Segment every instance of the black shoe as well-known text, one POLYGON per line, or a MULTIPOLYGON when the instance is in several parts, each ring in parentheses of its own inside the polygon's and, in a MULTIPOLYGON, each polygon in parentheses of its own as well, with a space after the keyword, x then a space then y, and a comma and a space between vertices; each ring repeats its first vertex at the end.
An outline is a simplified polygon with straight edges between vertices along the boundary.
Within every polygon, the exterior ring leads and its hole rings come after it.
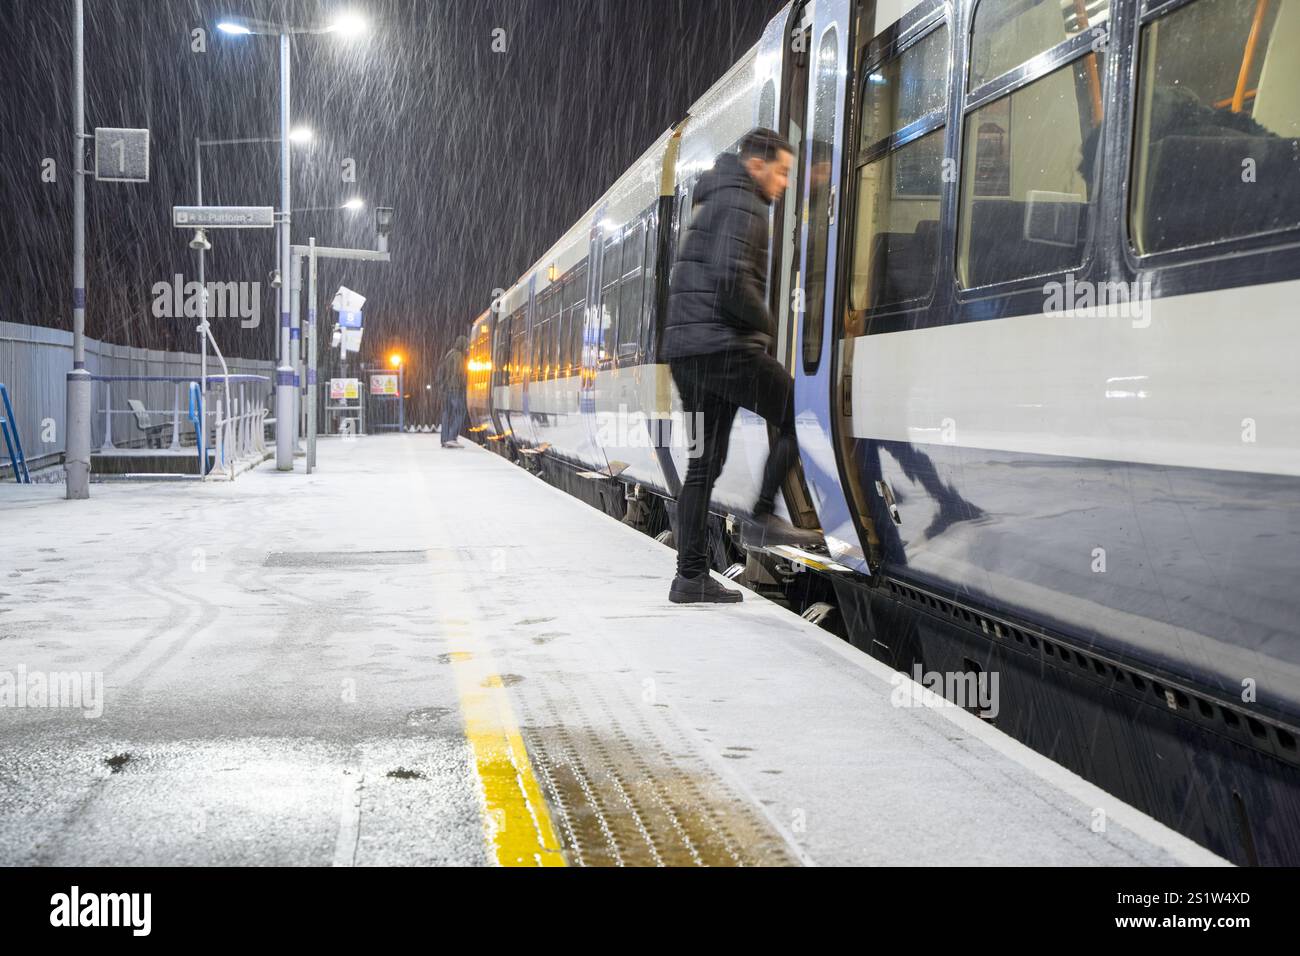
POLYGON ((669 598, 672 603, 736 603, 742 600, 741 592, 719 585, 707 572, 695 578, 687 578, 678 574, 671 585, 669 598))
POLYGON ((783 545, 805 548, 819 548, 825 545, 821 532, 797 528, 774 514, 769 513, 743 519, 741 538, 744 547, 759 548, 783 545))

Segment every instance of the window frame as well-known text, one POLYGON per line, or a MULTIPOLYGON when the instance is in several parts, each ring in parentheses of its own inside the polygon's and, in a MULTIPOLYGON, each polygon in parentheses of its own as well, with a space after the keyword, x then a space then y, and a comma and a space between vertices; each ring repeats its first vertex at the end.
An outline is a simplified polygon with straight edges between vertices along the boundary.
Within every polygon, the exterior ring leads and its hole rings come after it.
MULTIPOLYGON (((853 298, 853 266, 857 251, 861 170, 929 134, 941 131, 944 138, 944 157, 948 158, 952 100, 954 92, 953 71, 957 36, 945 3, 926 13, 915 23, 887 42, 873 40, 862 61, 861 75, 856 80, 856 100, 842 121, 852 123, 853 159, 847 171, 851 178, 845 214, 844 242, 838 256, 836 270, 844 275, 843 298, 844 321, 860 321, 866 331, 875 317, 922 311, 932 307, 940 287, 942 259, 948 244, 948 231, 944 228, 953 183, 942 182, 939 200, 940 241, 936 256, 935 273, 928 292, 924 295, 874 308, 855 309, 853 298), (875 71, 912 49, 943 28, 948 31, 945 91, 940 107, 864 147, 861 143, 861 112, 866 102, 866 87, 875 71)), ((842 180, 841 194, 848 192, 842 180)))
POLYGON ((1112 72, 1108 64, 1113 53, 1110 42, 1119 2, 1112 0, 1106 22, 1066 38, 1019 65, 971 90, 969 86, 974 31, 980 9, 987 0, 976 0, 964 37, 965 53, 958 110, 955 146, 958 174, 953 190, 951 233, 952 271, 956 303, 997 296, 1041 285, 1045 279, 1068 274, 1085 275, 1091 270, 1096 256, 1098 238, 1105 224, 1101 223, 1105 182, 1102 172, 1106 150, 1108 116, 1120 106, 1107 96, 1107 75, 1112 72), (1102 85, 1102 101, 1111 105, 1103 111, 1100 127, 1102 131, 1098 144, 1098 173, 1087 202, 1088 222, 1081 261, 1069 269, 1040 272, 976 286, 963 286, 960 274, 964 166, 967 125, 971 115, 998 100, 1009 96, 1094 52, 1095 30, 1104 30, 1102 85))
POLYGON ((1135 273, 1227 259, 1247 254, 1283 252, 1300 241, 1300 224, 1283 229, 1238 236, 1166 250, 1138 253, 1132 219, 1133 192, 1137 187, 1139 101, 1142 75, 1142 31, 1152 23, 1199 0, 1142 0, 1138 15, 1132 18, 1126 66, 1127 100, 1128 112, 1122 133, 1122 155, 1124 165, 1118 199, 1120 246, 1127 266, 1135 273))
POLYGON ((811 161, 814 148, 820 143, 818 126, 824 80, 829 91, 829 114, 825 128, 829 153, 826 158, 830 170, 823 195, 813 196, 814 186, 810 164, 804 218, 808 225, 804 237, 804 246, 808 251, 808 261, 802 264, 803 314, 800 320, 800 359, 805 376, 814 376, 818 371, 822 354, 825 350, 827 317, 827 293, 834 299, 835 277, 827 273, 832 245, 836 245, 836 268, 840 259, 839 243, 833 243, 843 194, 842 182, 836 184, 834 173, 835 138, 845 129, 839 110, 840 86, 836 79, 842 67, 839 57, 842 32, 838 22, 833 21, 823 31, 811 60, 817 65, 810 79, 810 95, 807 102, 814 113, 801 147, 807 150, 811 161), (815 305, 808 295, 808 285, 818 257, 822 260, 820 286, 815 305), (821 59, 829 40, 833 49, 834 61, 828 71, 821 59))
POLYGON ((614 354, 617 365, 622 366, 639 364, 645 317, 645 261, 648 230, 644 217, 639 217, 625 225, 623 237, 620 246, 620 277, 617 293, 620 299, 619 318, 614 354), (640 286, 635 300, 637 319, 636 336, 630 341, 624 341, 623 320, 625 287, 633 280, 640 286), (640 233, 639 253, 632 268, 628 268, 628 241, 636 232, 640 233))

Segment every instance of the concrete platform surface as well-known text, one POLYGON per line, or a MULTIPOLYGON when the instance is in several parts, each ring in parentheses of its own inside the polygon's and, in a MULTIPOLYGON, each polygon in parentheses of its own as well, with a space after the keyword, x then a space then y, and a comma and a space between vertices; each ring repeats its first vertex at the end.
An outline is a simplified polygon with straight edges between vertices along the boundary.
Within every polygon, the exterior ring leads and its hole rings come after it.
POLYGON ((674 553, 480 448, 442 449, 436 435, 398 435, 321 442, 318 473, 277 474, 269 462, 229 484, 96 484, 89 502, 65 502, 61 485, 0 487, 0 838, 5 864, 685 864, 1166 865, 1220 863, 1218 858, 955 707, 910 705, 910 681, 751 591, 740 605, 675 607, 666 600, 674 553))

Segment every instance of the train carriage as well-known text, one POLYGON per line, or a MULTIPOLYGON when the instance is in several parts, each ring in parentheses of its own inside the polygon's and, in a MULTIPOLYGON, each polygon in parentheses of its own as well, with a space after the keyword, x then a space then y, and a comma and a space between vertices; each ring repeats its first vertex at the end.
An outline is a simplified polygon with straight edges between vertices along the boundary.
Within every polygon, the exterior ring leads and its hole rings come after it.
POLYGON ((776 128, 797 147, 789 191, 773 205, 769 294, 779 333, 773 350, 794 376, 801 464, 784 489, 783 514, 825 533, 826 555, 746 554, 729 529, 754 499, 770 436, 761 418, 741 413, 712 505, 715 563, 755 585, 814 579, 849 640, 909 674, 998 672, 1001 699, 991 722, 1223 855, 1243 863, 1300 863, 1300 595, 1300 329, 1300 0, 810 0, 788 4, 749 51, 493 306, 491 419, 522 461, 570 487, 602 489, 590 499, 653 533, 669 526, 687 455, 678 400, 657 350, 673 255, 690 218, 694 182, 753 125, 776 128))

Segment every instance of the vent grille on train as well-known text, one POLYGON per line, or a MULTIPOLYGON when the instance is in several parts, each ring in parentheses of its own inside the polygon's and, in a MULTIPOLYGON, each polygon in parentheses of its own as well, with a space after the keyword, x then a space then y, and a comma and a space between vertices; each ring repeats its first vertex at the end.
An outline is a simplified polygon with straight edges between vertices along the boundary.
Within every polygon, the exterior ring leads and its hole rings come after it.
POLYGON ((1020 646, 1045 658, 1047 663, 1070 665, 1094 678, 1112 680, 1114 688, 1131 697, 1155 701, 1186 718, 1210 727, 1238 742, 1270 753, 1290 763, 1300 764, 1295 731, 1270 720, 1258 717, 1211 699, 1188 688, 1179 686, 1091 652, 1085 653, 1058 637, 1049 637, 989 616, 894 580, 887 580, 888 590, 898 599, 978 629, 988 637, 1020 646))

